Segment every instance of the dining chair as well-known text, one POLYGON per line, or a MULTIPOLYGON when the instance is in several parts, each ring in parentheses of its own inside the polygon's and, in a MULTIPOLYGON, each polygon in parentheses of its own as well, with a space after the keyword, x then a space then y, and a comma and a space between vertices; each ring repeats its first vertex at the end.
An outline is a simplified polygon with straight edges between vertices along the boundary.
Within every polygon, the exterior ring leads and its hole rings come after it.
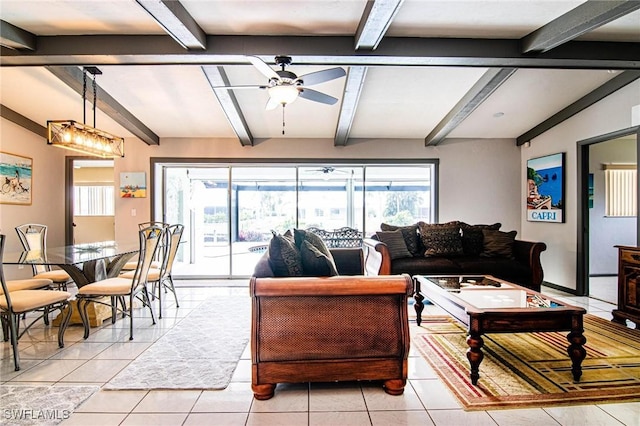
MULTIPOLYGON (((176 303, 176 307, 179 307, 177 295, 172 277, 172 268, 179 246, 184 229, 184 225, 180 224, 174 224, 165 228, 165 233, 162 250, 161 261, 157 268, 153 261, 148 276, 148 283, 152 285, 151 293, 152 297, 158 297, 159 303, 158 317, 162 319, 162 292, 167 293, 167 290, 172 292, 176 303)), ((132 278, 134 271, 129 271, 119 275, 124 278, 132 278)))
MULTIPOLYGON (((167 227, 170 225, 168 223, 157 221, 150 221, 144 222, 138 224, 139 229, 143 229, 149 226, 154 225, 165 227, 167 227)), ((126 272, 127 271, 134 271, 137 267, 138 263, 139 262, 135 259, 128 262, 123 266, 121 270, 126 272)), ((160 268, 161 264, 160 260, 153 260, 151 267, 154 268, 160 268)))
POLYGON ((116 319, 117 310, 122 312, 123 316, 129 315, 130 325, 130 336, 129 340, 133 340, 133 308, 135 299, 141 300, 143 304, 149 308, 153 325, 156 322, 147 286, 148 275, 151 263, 159 248, 166 228, 154 225, 139 230, 139 258, 137 267, 131 278, 119 277, 109 278, 85 285, 80 287, 76 296, 79 313, 84 327, 84 339, 88 338, 90 328, 87 310, 88 306, 91 302, 111 306, 112 312, 112 324, 116 319), (103 300, 106 296, 110 298, 110 303, 106 304, 103 300), (125 302, 127 295, 129 300, 125 302))
MULTIPOLYGON (((40 224, 23 224, 15 228, 19 238, 25 250, 30 251, 46 251, 47 231, 47 226, 40 224)), ((49 265, 38 265, 32 264, 34 278, 50 279, 60 290, 66 290, 68 285, 72 280, 68 273, 63 270, 58 269, 54 269, 49 265)))
MULTIPOLYGON (((72 309, 69 303, 71 293, 60 290, 40 290, 44 284, 52 284, 51 280, 40 279, 5 281, 4 272, 4 266, 0 265, 0 279, 2 290, 0 298, 0 317, 5 339, 11 341, 13 352, 15 371, 20 371, 20 362, 18 346, 18 341, 39 319, 47 317, 50 312, 57 310, 61 311, 62 317, 59 327, 58 338, 59 348, 64 348, 64 334, 71 318, 72 309), (24 317, 25 327, 20 331, 21 316, 24 317), (37 313, 35 318, 26 314, 37 313)), ((5 235, 0 234, 0 264, 4 254, 5 235)))

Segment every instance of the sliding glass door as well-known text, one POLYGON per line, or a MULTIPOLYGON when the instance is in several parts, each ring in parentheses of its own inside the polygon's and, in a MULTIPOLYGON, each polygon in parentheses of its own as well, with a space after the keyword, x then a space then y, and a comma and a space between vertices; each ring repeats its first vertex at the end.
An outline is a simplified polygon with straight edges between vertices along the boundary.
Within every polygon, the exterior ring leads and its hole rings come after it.
POLYGON ((247 163, 219 164, 174 164, 157 162, 154 171, 162 177, 163 187, 155 190, 155 196, 163 201, 156 206, 163 206, 155 215, 170 223, 181 223, 185 225, 184 240, 174 267, 175 276, 183 278, 246 277, 251 275, 257 261, 266 250, 273 232, 283 233, 290 229, 315 227, 330 230, 349 226, 371 236, 383 222, 400 225, 433 220, 435 165, 431 163, 395 165, 383 164, 341 164, 329 165, 251 164, 247 163))

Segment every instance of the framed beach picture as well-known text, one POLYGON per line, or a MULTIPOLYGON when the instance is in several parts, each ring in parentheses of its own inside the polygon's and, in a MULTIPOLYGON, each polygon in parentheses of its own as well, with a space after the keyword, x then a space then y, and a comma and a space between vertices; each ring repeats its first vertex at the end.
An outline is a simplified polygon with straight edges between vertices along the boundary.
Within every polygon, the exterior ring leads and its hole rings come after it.
POLYGON ((537 222, 551 222, 564 223, 564 215, 565 201, 564 192, 565 170, 565 153, 555 154, 531 159, 527 161, 527 177, 526 190, 527 220, 537 222))
POLYGON ((146 179, 145 172, 124 172, 120 174, 120 196, 123 198, 146 198, 146 179))
POLYGON ((0 204, 32 205, 32 174, 33 162, 32 158, 22 156, 3 152, 0 152, 0 204))

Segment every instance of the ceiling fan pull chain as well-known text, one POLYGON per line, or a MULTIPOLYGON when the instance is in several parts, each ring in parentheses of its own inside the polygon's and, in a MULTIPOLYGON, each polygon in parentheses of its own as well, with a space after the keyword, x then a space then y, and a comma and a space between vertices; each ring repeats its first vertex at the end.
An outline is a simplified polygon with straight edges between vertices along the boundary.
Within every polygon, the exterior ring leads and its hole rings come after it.
POLYGON ((283 128, 282 131, 282 135, 285 135, 285 104, 282 104, 282 124, 283 128))

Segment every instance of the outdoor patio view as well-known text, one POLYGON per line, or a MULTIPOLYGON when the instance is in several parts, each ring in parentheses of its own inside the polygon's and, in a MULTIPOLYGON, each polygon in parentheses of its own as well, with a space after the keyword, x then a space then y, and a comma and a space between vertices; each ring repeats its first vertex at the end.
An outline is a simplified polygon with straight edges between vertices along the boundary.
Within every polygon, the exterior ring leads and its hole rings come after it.
POLYGON ((434 164, 426 163, 395 165, 269 165, 195 165, 184 166, 158 165, 158 172, 163 175, 164 191, 159 191, 164 210, 159 217, 170 223, 181 223, 185 225, 184 243, 174 266, 175 276, 183 278, 226 277, 237 278, 251 276, 256 263, 267 247, 273 232, 284 233, 287 229, 316 227, 328 230, 351 226, 369 236, 379 229, 380 223, 409 224, 418 220, 431 221, 433 213, 434 164))

